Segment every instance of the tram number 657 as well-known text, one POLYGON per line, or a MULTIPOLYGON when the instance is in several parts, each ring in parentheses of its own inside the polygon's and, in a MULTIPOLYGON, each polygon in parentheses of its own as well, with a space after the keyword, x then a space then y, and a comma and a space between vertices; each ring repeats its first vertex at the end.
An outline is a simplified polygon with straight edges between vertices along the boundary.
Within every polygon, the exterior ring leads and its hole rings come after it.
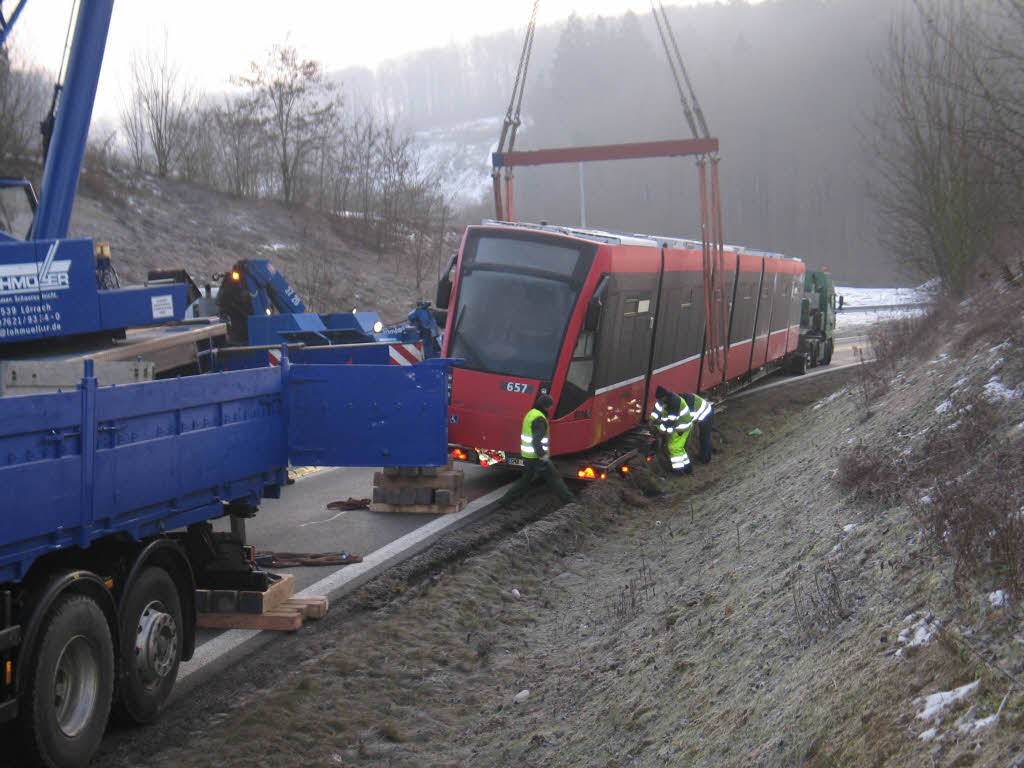
POLYGON ((515 393, 530 394, 534 392, 534 386, 528 383, 511 381, 506 381, 501 383, 501 389, 505 391, 515 393))

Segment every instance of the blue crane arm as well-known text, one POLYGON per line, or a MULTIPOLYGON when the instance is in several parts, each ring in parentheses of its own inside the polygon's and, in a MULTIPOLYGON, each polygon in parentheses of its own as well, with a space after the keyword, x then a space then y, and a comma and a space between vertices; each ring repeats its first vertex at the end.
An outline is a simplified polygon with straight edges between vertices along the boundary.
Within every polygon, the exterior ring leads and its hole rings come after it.
POLYGON ((81 0, 71 51, 57 109, 53 133, 44 168, 37 211, 29 239, 36 240, 66 238, 73 203, 84 154, 114 0, 81 0))
POLYGON ((307 310, 300 297, 269 260, 259 259, 248 259, 235 266, 243 275, 253 303, 252 313, 258 315, 270 314, 269 310, 284 314, 303 313, 307 310))

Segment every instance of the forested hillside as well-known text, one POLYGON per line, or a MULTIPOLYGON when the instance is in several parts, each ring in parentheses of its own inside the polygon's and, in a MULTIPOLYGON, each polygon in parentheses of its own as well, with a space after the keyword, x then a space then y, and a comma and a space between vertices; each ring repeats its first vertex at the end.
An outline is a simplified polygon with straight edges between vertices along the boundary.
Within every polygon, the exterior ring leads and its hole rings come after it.
MULTIPOLYGON (((882 246, 867 184, 871 172, 870 119, 880 97, 876 65, 886 52, 891 25, 900 20, 901 0, 777 0, 749 7, 743 2, 668 9, 668 15, 712 133, 721 139, 724 222, 726 241, 801 257, 812 265, 829 265, 846 283, 870 285, 899 284, 913 278, 895 268, 882 246)), ((621 18, 585 19, 575 16, 556 28, 538 28, 528 76, 517 149, 690 137, 652 16, 628 14, 621 18)), ((501 117, 506 111, 522 44, 521 32, 504 33, 446 49, 423 52, 370 73, 364 70, 340 73, 352 98, 385 107, 412 130, 453 126, 484 116, 501 117)), ((698 237, 697 176, 691 159, 676 159, 590 164, 583 169, 588 226, 698 237)), ((574 166, 520 169, 516 177, 517 218, 577 224, 580 219, 578 167, 574 166)), ((471 159, 480 166, 480 194, 487 199, 488 156, 471 159)))

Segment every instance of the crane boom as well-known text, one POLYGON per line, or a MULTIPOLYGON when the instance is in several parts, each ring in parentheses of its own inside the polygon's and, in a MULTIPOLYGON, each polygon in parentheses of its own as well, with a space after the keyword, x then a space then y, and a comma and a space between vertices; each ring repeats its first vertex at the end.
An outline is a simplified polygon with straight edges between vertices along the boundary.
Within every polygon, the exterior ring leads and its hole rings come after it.
POLYGON ((50 148, 45 161, 38 206, 29 239, 37 240, 66 238, 86 144, 114 0, 81 0, 65 80, 61 91, 50 148))

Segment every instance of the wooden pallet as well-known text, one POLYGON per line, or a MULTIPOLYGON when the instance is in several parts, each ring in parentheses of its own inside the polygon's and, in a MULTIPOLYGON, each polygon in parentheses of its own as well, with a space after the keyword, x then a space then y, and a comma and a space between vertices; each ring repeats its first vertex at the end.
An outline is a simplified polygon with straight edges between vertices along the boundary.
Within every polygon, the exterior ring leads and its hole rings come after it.
POLYGON ((323 596, 294 596, 294 575, 284 574, 264 592, 220 590, 196 590, 197 627, 212 629, 245 629, 294 631, 300 628, 304 619, 316 620, 324 616, 328 608, 328 598, 323 596), (253 610, 258 604, 259 610, 253 610))
POLYGON ((447 505, 431 504, 390 504, 373 502, 369 506, 370 511, 388 513, 421 514, 452 514, 460 511, 466 507, 467 500, 463 498, 452 504, 447 505))
POLYGON ((465 505, 463 486, 463 471, 452 467, 450 463, 445 467, 415 467, 387 468, 374 474, 373 498, 369 509, 378 512, 405 512, 417 514, 446 514, 458 511, 465 505))

